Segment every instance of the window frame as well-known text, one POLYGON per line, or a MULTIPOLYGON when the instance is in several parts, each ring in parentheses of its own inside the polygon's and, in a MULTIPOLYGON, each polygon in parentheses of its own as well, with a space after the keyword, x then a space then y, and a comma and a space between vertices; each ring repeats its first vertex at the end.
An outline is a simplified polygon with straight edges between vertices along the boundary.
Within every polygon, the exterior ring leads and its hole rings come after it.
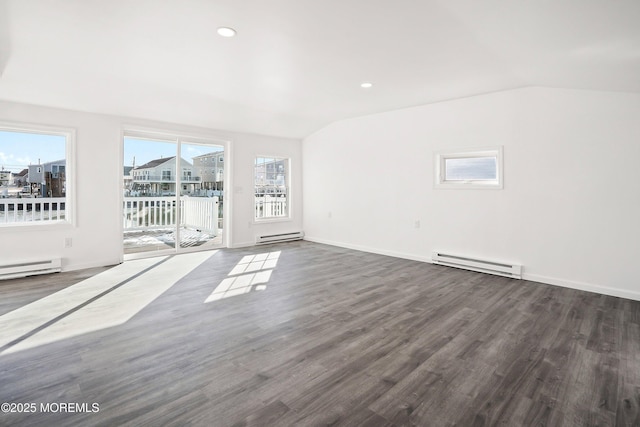
POLYGON ((464 149, 446 150, 436 151, 434 154, 434 188, 439 189, 488 189, 499 190, 504 188, 504 184, 503 169, 504 165, 503 158, 503 146, 495 146, 491 147, 464 149), (446 160, 454 159, 485 158, 488 157, 496 157, 496 180, 446 180, 446 160))
POLYGON ((77 221, 76 213, 77 209, 76 182, 76 174, 77 166, 75 157, 76 147, 76 128, 54 126, 32 123, 20 123, 0 121, 0 131, 28 134, 47 135, 61 136, 65 138, 65 220, 49 220, 22 222, 6 223, 0 223, 0 231, 5 230, 9 231, 21 229, 38 229, 68 227, 77 227, 77 221))
POLYGON ((253 223, 277 222, 288 221, 292 220, 291 184, 291 157, 275 155, 257 154, 253 157, 252 177, 253 187, 253 199, 252 208, 254 212, 253 215, 253 223), (260 158, 265 159, 273 159, 274 163, 280 161, 284 162, 284 177, 286 193, 286 215, 280 216, 256 217, 256 203, 255 198, 257 193, 256 190, 256 160, 260 158))

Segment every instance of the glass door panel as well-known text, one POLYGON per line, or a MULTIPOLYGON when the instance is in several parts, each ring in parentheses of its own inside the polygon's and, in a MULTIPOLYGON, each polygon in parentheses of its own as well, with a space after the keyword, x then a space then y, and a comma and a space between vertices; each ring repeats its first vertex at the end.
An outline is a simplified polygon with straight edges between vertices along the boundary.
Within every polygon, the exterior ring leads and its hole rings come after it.
POLYGON ((176 194, 178 182, 176 172, 177 142, 125 137, 124 142, 123 223, 123 242, 125 255, 175 250, 176 234, 179 213, 176 208, 176 194))
POLYGON ((180 225, 178 233, 179 248, 185 249, 198 247, 204 249, 222 245, 222 228, 224 172, 224 147, 206 144, 199 144, 181 141, 180 148, 181 152, 180 177, 180 189, 179 187, 181 214, 180 225))

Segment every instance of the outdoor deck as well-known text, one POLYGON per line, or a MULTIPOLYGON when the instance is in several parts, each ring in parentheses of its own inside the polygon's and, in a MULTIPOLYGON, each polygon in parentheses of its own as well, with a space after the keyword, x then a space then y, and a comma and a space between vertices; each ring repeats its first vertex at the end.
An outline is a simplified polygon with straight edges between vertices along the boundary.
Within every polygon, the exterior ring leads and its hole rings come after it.
MULTIPOLYGON (((168 249, 174 249, 176 246, 175 229, 171 228, 165 229, 133 230, 126 230, 123 236, 124 254, 130 254, 168 249)), ((182 228, 180 231, 180 248, 186 248, 193 247, 212 248, 222 245, 222 229, 218 229, 217 236, 194 230, 182 228)))

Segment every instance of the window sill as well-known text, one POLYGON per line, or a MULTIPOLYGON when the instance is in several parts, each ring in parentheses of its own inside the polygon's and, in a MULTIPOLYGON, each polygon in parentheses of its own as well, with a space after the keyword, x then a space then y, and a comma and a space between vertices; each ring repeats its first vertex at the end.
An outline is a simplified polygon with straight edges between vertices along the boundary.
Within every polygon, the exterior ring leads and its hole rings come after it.
POLYGON ((482 190, 502 190, 503 186, 501 183, 497 184, 490 184, 468 183, 436 183, 434 186, 435 189, 451 189, 482 190))
POLYGON ((277 218, 273 218, 255 219, 253 220, 253 224, 264 224, 271 223, 286 222, 290 222, 294 220, 290 217, 279 217, 277 218))
POLYGON ((37 232, 46 231, 50 231, 69 230, 75 228, 74 224, 64 221, 57 221, 59 222, 39 223, 32 223, 26 222, 14 223, 10 223, 0 224, 0 233, 6 232, 27 231, 39 231, 37 232))

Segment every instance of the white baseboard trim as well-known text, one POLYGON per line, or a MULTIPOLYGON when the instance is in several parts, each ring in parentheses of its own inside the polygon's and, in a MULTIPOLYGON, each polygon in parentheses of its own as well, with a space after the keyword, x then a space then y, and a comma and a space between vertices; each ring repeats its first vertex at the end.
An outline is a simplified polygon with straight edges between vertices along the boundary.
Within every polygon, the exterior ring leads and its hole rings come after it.
MULTIPOLYGON (((628 299, 633 300, 640 301, 640 292, 629 291, 624 289, 614 288, 556 278, 535 274, 531 274, 523 273, 522 279, 562 287, 628 299)), ((304 240, 324 244, 372 253, 423 262, 433 263, 430 257, 391 251, 363 246, 350 244, 305 235, 304 240)))
POLYGON ((324 244, 371 253, 388 256, 422 262, 432 263, 431 257, 427 256, 427 257, 418 255, 401 252, 390 251, 382 249, 364 246, 348 244, 325 239, 317 238, 310 236, 305 236, 303 240, 304 240, 316 243, 324 244))
POLYGON ((611 296, 640 301, 640 292, 629 291, 623 289, 601 286, 583 282, 578 282, 564 279, 560 279, 541 275, 524 273, 522 279, 547 284, 568 288, 611 296))

